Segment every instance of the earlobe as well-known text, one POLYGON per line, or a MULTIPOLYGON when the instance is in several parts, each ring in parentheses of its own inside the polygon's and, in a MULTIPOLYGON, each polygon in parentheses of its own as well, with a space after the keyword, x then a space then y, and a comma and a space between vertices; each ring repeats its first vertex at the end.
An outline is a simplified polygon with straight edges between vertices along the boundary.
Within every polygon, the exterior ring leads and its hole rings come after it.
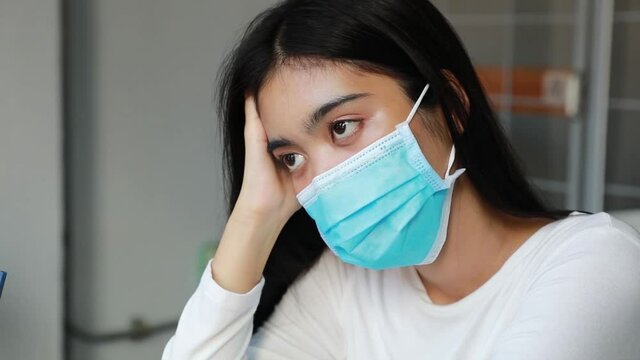
MULTIPOLYGON (((458 80, 452 72, 444 68, 442 71, 443 76, 447 79, 447 85, 451 88, 458 98, 460 102, 464 108, 464 114, 468 117, 470 113, 470 102, 468 97, 464 89, 458 80)), ((457 114, 453 114, 457 129, 460 134, 464 133, 464 122, 455 115, 457 114)))

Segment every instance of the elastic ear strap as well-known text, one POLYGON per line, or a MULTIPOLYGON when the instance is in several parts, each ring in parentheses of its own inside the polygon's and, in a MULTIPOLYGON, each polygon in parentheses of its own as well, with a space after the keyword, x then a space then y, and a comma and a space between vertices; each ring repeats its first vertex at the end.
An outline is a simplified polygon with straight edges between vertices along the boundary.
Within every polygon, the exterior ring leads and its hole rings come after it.
POLYGON ((425 87, 414 105, 410 113, 406 119, 405 119, 404 123, 406 123, 410 122, 413 118, 418 109, 420 104, 430 85, 428 82, 425 87))
POLYGON ((450 171, 453 165, 455 158, 455 153, 456 153, 454 144, 452 146, 448 162, 448 166, 445 175, 445 179, 449 177, 450 175, 450 171))

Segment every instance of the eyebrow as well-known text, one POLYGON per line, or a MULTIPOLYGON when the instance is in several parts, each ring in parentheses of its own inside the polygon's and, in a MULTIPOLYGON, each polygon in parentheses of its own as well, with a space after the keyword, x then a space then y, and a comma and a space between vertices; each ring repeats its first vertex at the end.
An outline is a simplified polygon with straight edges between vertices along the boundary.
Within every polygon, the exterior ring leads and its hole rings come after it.
POLYGON ((292 142, 286 139, 275 139, 269 141, 267 147, 268 152, 272 152, 276 149, 278 148, 292 145, 292 142))
MULTIPOLYGON (((337 107, 351 101, 372 95, 369 93, 354 93, 337 97, 329 101, 318 107, 304 123, 304 127, 307 133, 312 133, 325 115, 337 107)), ((268 151, 271 152, 280 147, 293 145, 293 143, 286 139, 275 139, 268 142, 268 151)))
POLYGON ((346 103, 363 97, 370 96, 370 93, 355 93, 351 94, 340 96, 327 102, 316 109, 305 123, 304 126, 308 133, 312 133, 315 129, 318 124, 324 116, 335 108, 346 103))

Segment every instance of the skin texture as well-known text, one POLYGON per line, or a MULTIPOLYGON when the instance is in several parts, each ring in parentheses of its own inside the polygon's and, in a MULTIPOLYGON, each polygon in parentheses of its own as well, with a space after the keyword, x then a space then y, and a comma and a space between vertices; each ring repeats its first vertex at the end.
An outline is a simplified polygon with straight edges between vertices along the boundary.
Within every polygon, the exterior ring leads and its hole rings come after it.
MULTIPOLYGON (((395 126, 407 117, 416 99, 408 99, 396 79, 384 75, 364 72, 343 64, 328 63, 322 66, 281 66, 269 77, 259 92, 257 102, 249 93, 246 98, 247 124, 245 130, 246 152, 245 177, 238 202, 229 220, 212 266, 213 277, 224 287, 232 291, 247 292, 258 282, 278 232, 290 216, 300 207, 295 197, 315 176, 335 166, 372 142, 393 131, 395 126), (318 107, 341 96, 364 93, 369 94, 343 103, 325 114, 314 128, 310 129, 305 124, 318 107), (270 152, 265 151, 269 143, 279 145, 270 152), (338 125, 343 120, 358 120, 338 125)), ((459 300, 478 288, 494 274, 517 248, 538 229, 551 221, 547 219, 520 219, 497 212, 482 201, 464 173, 456 182, 453 195, 448 234, 443 249, 434 263, 415 267, 431 300, 437 304, 449 304, 459 300)), ((426 159, 443 178, 452 142, 446 132, 445 120, 440 109, 418 112, 410 125, 426 159)), ((454 164, 452 172, 458 167, 454 164)))

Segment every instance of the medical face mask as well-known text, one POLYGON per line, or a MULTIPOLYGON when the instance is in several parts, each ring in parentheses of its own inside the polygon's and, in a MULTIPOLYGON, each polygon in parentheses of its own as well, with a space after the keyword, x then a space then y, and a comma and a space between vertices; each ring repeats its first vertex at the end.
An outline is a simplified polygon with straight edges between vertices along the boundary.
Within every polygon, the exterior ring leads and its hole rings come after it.
POLYGON ((395 130, 366 147, 343 162, 314 178, 310 184, 297 194, 298 201, 315 221, 321 236, 331 250, 344 262, 376 270, 389 268, 432 263, 438 255, 446 238, 454 181, 466 170, 460 169, 449 175, 455 156, 455 146, 451 151, 444 179, 431 167, 422 152, 409 126, 428 88, 427 84, 407 118, 396 126, 395 130))

